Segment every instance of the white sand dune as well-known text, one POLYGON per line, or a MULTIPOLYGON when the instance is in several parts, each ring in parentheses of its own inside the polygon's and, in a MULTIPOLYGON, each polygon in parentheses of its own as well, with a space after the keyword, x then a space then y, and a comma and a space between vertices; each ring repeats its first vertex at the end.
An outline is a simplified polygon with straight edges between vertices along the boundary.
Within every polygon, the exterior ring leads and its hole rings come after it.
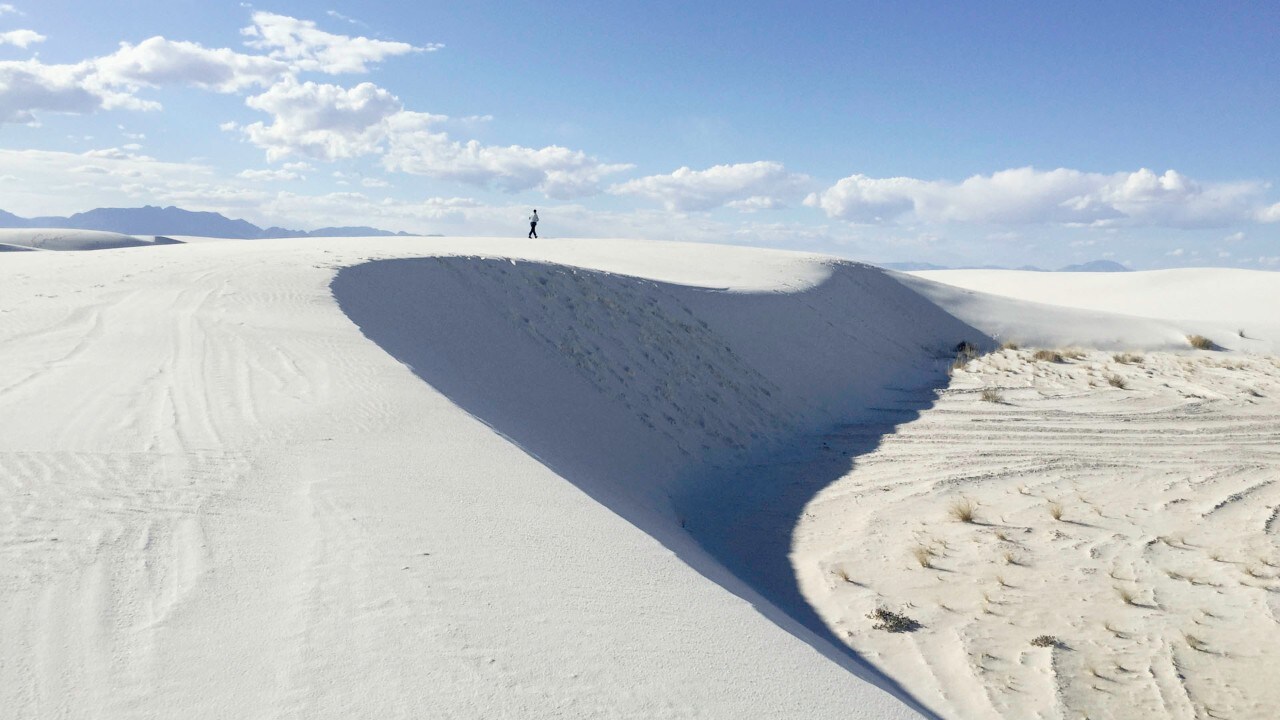
POLYGON ((173 244, 179 241, 160 236, 136 236, 104 231, 51 228, 28 228, 18 229, 0 228, 0 251, 17 249, 32 250, 75 251, 100 250, 173 244))
MULTIPOLYGON (((1246 492, 1267 474, 1267 361, 1245 357, 1246 369, 1211 368, 1219 354, 1166 354, 1195 328, 1165 320, 1056 308, 974 294, 832 258, 728 247, 611 241, 360 238, 197 243, 142 249, 10 254, 0 270, 0 698, 4 717, 914 717, 981 717, 1094 706, 1069 675, 1085 655, 1050 649, 1008 669, 1009 682, 1028 685, 1027 700, 1004 701, 974 669, 977 643, 954 643, 955 624, 930 613, 918 633, 886 635, 861 616, 878 602, 935 609, 950 580, 957 600, 986 572, 985 536, 945 560, 954 573, 939 581, 900 561, 901 546, 923 520, 954 547, 994 528, 939 519, 938 504, 960 484, 1001 521, 1031 528, 1035 502, 1005 485, 1004 463, 1026 468, 1028 490, 1057 497, 1075 481, 1090 501, 1141 495, 1133 482, 1111 493, 1108 465, 1129 450, 1080 440, 1070 421, 1149 432, 1167 452, 1188 452, 1142 505, 1123 510, 1108 533, 1016 538, 1029 558, 1012 627, 976 624, 1010 663, 1036 624, 1078 645, 1093 628, 1087 603, 1054 617, 1054 593, 1081 583, 1080 557, 1162 592, 1117 630, 1136 639, 1129 664, 1149 659, 1155 690, 1242 714, 1270 700, 1251 683, 1251 661, 1231 655, 1241 689, 1226 699, 1175 675, 1216 658, 1161 654, 1159 642, 1184 627, 1173 615, 1159 560, 1132 545, 1174 531, 1172 545, 1205 543, 1193 522, 1212 496, 1244 492, 1232 505, 1251 518, 1269 499, 1270 485, 1246 492), (964 340, 991 351, 1004 331, 1155 349, 1142 364, 1116 368, 1103 354, 1048 367, 1010 350, 975 360, 946 388, 954 348, 964 340), (987 452, 971 416, 989 420, 1003 439, 1023 416, 1038 418, 1041 447, 1012 440, 987 452), (1237 442, 1257 449, 1197 482, 1195 458, 1229 450, 1237 442), (934 474, 960 471, 973 451, 991 468, 937 490, 934 474), (1000 379, 1009 405, 976 404, 976 388, 1000 379), (1105 459, 1034 465, 1086 445, 1105 459), (1252 404, 1214 403, 1247 387, 1259 393, 1252 404), (1214 444, 1194 440, 1217 427, 1239 428, 1214 444), (1089 385, 1121 372, 1132 390, 1089 385), (850 582, 832 583, 836 566, 849 567, 850 582)), ((1264 608, 1232 591, 1226 605, 1185 593, 1175 603, 1221 612, 1224 633, 1203 633, 1209 651, 1236 648, 1232 613, 1264 608)), ((1232 528, 1230 552, 1262 553, 1266 540, 1248 523, 1232 528)), ((1267 587, 1269 570, 1255 563, 1254 584, 1267 587)))

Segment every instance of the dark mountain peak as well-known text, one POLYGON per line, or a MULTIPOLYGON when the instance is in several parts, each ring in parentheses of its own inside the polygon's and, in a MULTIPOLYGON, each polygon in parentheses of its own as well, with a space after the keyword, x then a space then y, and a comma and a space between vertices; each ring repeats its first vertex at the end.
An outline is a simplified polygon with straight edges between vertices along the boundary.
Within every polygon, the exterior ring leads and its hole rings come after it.
POLYGON ((1097 260, 1089 262, 1070 265, 1060 268, 1058 272, 1130 272, 1131 269, 1119 263, 1108 260, 1097 260))
POLYGON ((390 236, 398 233, 369 227, 330 227, 308 232, 275 227, 265 230, 242 219, 230 219, 216 212, 187 210, 173 206, 163 207, 148 205, 138 208, 99 208, 75 214, 69 217, 45 217, 25 219, 0 209, 0 227, 18 228, 35 227, 53 227, 108 231, 131 235, 186 235, 217 238, 254 239, 292 237, 333 237, 390 236))

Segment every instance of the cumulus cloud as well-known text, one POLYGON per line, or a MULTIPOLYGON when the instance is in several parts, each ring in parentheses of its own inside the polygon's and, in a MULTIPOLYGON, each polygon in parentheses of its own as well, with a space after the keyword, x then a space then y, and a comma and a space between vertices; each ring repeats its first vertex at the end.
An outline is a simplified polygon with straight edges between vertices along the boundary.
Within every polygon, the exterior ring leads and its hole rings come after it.
POLYGON ((416 113, 401 113, 391 119, 389 148, 383 160, 386 169, 485 186, 493 186, 509 192, 537 189, 552 198, 565 199, 597 194, 605 177, 632 168, 630 164, 609 164, 585 153, 558 146, 549 146, 537 149, 519 146, 488 146, 475 141, 462 142, 451 139, 446 132, 433 132, 426 117, 416 113))
POLYGON ((7 14, 13 14, 22 15, 23 13, 17 9, 14 5, 7 3, 0 3, 0 16, 7 14))
POLYGON ((907 178, 871 178, 860 174, 844 178, 827 190, 809 195, 804 204, 825 211, 828 216, 860 223, 887 223, 897 221, 986 224, 1141 225, 1175 227, 1212 227, 1259 220, 1269 221, 1268 211, 1261 202, 1267 186, 1260 182, 1198 183, 1172 169, 1159 175, 1147 169, 1111 174, 1089 173, 1068 169, 1042 171, 1027 167, 971 177, 958 183, 907 178))
MULTIPOLYGON (((49 112, 83 114, 111 108, 159 110, 159 103, 137 97, 140 89, 183 85, 224 93, 239 92, 251 87, 268 87, 306 70, 331 74, 367 72, 370 65, 391 56, 438 49, 438 44, 418 48, 409 44, 321 32, 313 22, 259 11, 253 15, 254 24, 243 30, 250 47, 266 51, 266 55, 244 53, 225 48, 207 48, 195 42, 173 41, 156 35, 135 45, 124 41, 114 53, 67 65, 47 65, 36 60, 0 62, 0 122, 34 122, 36 113, 49 112)), ((0 33, 0 44, 26 45, 44 40, 43 36, 26 29, 0 33)))
POLYGON ((248 98, 245 104, 272 115, 271 123, 256 122, 242 128, 251 142, 267 150, 267 158, 272 161, 292 155, 299 155, 327 161, 379 153, 389 130, 387 120, 403 110, 401 102, 388 91, 371 83, 362 83, 350 89, 331 84, 300 82, 290 76, 259 95, 248 98))
POLYGON ((705 170, 696 171, 684 166, 670 174, 644 177, 612 186, 608 192, 619 195, 634 195, 662 202, 668 210, 693 211, 708 210, 725 206, 746 210, 771 209, 781 207, 803 196, 812 181, 808 176, 787 171, 781 163, 765 161, 728 165, 717 165, 705 170))
POLYGON ((33 44, 45 41, 46 37, 34 31, 25 29, 21 29, 3 32, 0 32, 0 45, 12 45, 24 49, 33 44))
POLYGON ((21 61, 0 61, 0 123, 33 123, 37 112, 73 113, 80 114, 118 107, 141 110, 158 109, 157 103, 140 100, 126 92, 122 92, 95 80, 93 64, 85 62, 72 65, 47 65, 35 60, 21 61))
POLYGON ((103 85, 133 88, 144 86, 191 86, 225 93, 236 92, 252 86, 267 86, 288 72, 289 68, 284 62, 267 57, 240 53, 224 48, 209 49, 192 42, 168 40, 157 35, 136 45, 124 42, 114 54, 94 60, 95 76, 103 85))
POLYGON ((387 41, 329 33, 319 29, 316 22, 260 11, 252 15, 253 25, 241 30, 249 47, 267 51, 270 57, 288 63, 298 70, 331 74, 367 72, 369 64, 381 61, 388 57, 417 52, 435 51, 444 46, 438 44, 416 47, 408 43, 387 41))

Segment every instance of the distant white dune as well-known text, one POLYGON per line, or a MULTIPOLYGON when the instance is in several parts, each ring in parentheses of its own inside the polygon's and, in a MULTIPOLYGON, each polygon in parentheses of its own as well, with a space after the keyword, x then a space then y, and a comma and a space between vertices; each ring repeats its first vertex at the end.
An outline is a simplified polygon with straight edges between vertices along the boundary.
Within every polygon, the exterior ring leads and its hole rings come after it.
POLYGON ((79 251, 173 244, 178 241, 163 237, 140 237, 111 232, 89 230, 46 228, 22 228, 20 229, 0 229, 0 246, 10 246, 32 250, 79 251))
MULTIPOLYGON (((0 264, 0 534, 0 705, 18 716, 349 717, 653 717, 880 718, 1000 716, 1000 704, 980 700, 984 681, 947 633, 881 634, 864 615, 879 602, 902 602, 918 577, 897 561, 917 513, 933 518, 937 492, 910 459, 876 462, 878 450, 922 425, 979 427, 949 405, 951 374, 965 391, 1003 372, 1025 384, 1010 400, 1036 397, 1035 383, 1053 377, 1054 391, 1111 402, 1105 372, 1073 359, 1050 367, 997 353, 963 369, 952 368, 960 345, 991 352, 1006 335, 1159 351, 1183 346, 1196 322, 1039 305, 968 291, 833 258, 735 247, 599 240, 547 241, 459 238, 307 239, 185 244, 127 253, 23 253, 0 264), (892 548, 876 535, 879 522, 890 522, 892 548), (841 497, 858 498, 852 509, 828 512, 841 497), (879 473, 869 485, 857 472, 867 463, 879 473)), ((1128 366, 1118 369, 1142 402, 1178 403, 1177 391, 1128 366)), ((1039 710, 1059 696, 1048 683, 1009 711, 1039 710)), ((985 453, 982 433, 930 472, 964 467, 963 452, 985 453)), ((997 473, 1003 455, 983 456, 983 473, 997 473)), ((1074 580, 1056 564, 1046 588, 1074 580)), ((1012 437, 999 452, 1036 454, 1012 437)), ((1027 586, 1027 607, 1054 606, 1027 586)), ((1145 369, 1179 368, 1181 354, 1170 358, 1145 369)), ((932 447, 928 432, 907 450, 932 447)))
MULTIPOLYGON (((1178 331, 1200 333, 1228 349, 1280 354, 1280 317, 1275 300, 1280 297, 1280 273, 1226 268, 1201 268, 1117 273, 1053 273, 995 270, 957 270, 913 272, 909 275, 971 291, 1060 307, 1143 317, 1176 323, 1178 331)), ((1124 339, 1118 338, 1107 346, 1124 346, 1124 339)), ((1008 322, 1012 313, 1001 313, 1008 322)))

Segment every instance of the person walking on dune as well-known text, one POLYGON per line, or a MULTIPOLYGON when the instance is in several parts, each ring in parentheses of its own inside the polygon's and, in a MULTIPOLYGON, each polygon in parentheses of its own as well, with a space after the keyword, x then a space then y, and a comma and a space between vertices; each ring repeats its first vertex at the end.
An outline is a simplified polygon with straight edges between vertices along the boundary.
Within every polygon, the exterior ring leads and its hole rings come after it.
POLYGON ((530 238, 537 238, 536 228, 539 218, 535 208, 529 217, 530 229, 528 236, 530 238))

